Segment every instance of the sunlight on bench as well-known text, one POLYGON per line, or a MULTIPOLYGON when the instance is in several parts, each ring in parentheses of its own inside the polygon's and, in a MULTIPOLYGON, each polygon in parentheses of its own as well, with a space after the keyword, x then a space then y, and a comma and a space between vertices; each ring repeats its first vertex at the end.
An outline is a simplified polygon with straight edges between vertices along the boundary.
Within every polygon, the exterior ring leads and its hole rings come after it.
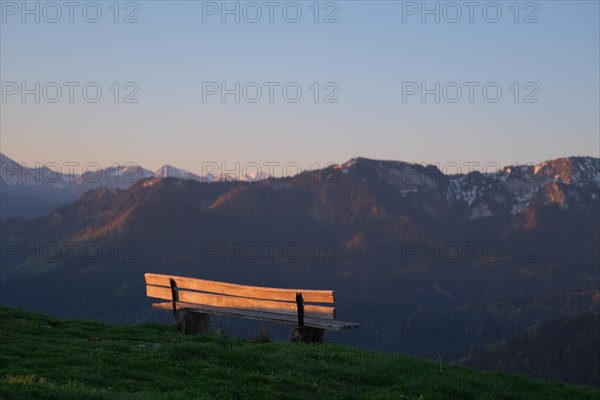
POLYGON ((176 276, 147 273, 145 275, 147 297, 170 301, 152 304, 153 308, 172 310, 178 330, 187 334, 207 334, 211 315, 216 315, 249 319, 272 323, 295 325, 292 335, 292 341, 315 342, 323 342, 325 330, 339 331, 359 327, 358 323, 335 321, 334 295, 332 290, 281 289, 277 288, 250 286, 176 276))

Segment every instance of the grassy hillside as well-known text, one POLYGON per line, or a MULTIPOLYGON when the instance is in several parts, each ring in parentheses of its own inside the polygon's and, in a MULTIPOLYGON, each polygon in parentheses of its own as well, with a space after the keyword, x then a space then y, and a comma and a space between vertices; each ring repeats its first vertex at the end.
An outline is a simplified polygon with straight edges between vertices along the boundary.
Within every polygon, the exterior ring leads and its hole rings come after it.
POLYGON ((253 343, 221 337, 187 337, 177 334, 168 326, 147 325, 137 326, 114 326, 88 321, 69 321, 0 307, 0 399, 187 399, 359 399, 599 399, 600 390, 529 379, 519 376, 479 371, 417 360, 406 356, 378 353, 332 344, 320 345, 253 343))

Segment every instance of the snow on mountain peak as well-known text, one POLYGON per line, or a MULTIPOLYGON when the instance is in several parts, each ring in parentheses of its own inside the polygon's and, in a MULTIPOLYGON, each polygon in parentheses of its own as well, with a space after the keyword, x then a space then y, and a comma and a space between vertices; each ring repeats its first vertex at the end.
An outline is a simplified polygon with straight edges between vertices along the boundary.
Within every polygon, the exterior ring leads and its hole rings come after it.
POLYGON ((187 180, 191 180, 204 181, 201 177, 186 170, 181 169, 170 165, 164 165, 155 172, 152 176, 159 178, 174 178, 187 180))

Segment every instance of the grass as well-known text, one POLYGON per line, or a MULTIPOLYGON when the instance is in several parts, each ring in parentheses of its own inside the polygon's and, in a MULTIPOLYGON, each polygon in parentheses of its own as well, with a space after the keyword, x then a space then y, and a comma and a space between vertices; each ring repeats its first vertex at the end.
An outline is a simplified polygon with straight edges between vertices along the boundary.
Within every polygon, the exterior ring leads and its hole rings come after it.
POLYGON ((216 336, 181 336, 170 327, 157 325, 117 326, 88 321, 72 321, 0 307, 0 398, 5 399, 219 399, 510 399, 600 399, 600 390, 529 379, 521 376, 478 371, 461 367, 436 364, 401 355, 380 353, 334 344, 323 345, 256 343, 216 336))

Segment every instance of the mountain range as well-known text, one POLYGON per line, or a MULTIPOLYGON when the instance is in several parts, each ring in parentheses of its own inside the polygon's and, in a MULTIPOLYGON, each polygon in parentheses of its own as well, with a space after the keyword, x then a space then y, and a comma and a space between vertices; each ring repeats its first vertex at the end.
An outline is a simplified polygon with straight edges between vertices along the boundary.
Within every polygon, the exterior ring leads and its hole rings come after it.
MULTIPOLYGON (((184 179, 148 174, 127 187, 95 187, 37 219, 13 218, 1 222, 2 258, 0 303, 70 317, 82 317, 119 322, 148 321, 169 317, 152 310, 144 291, 143 272, 167 273, 264 286, 335 289, 338 319, 361 322, 360 330, 341 333, 331 338, 356 345, 429 357, 433 353, 461 361, 468 350, 473 364, 490 365, 485 357, 472 354, 489 354, 494 343, 508 343, 536 324, 567 320, 583 315, 597 317, 600 306, 598 293, 600 250, 600 158, 568 157, 537 164, 506 167, 492 173, 445 174, 436 166, 357 158, 340 165, 302 173, 290 178, 270 178, 254 182, 184 179)), ((574 369, 567 363, 552 371, 552 376, 579 383, 596 384, 594 373, 584 370, 578 378, 567 372, 574 369)), ((582 330, 577 337, 593 337, 593 332, 582 330)), ((510 358, 510 366, 519 364, 518 359, 510 358)), ((537 352, 549 350, 540 345, 537 352)))
POLYGON ((69 169, 77 169, 72 165, 62 165, 51 162, 47 165, 30 167, 15 161, 0 153, 0 176, 2 205, 0 209, 0 221, 15 217, 20 217, 28 219, 40 217, 61 206, 75 200, 86 191, 96 188, 125 189, 140 180, 152 177, 163 178, 173 178, 203 182, 216 182, 229 180, 254 181, 266 179, 267 174, 256 174, 248 177, 244 176, 236 177, 224 174, 210 174, 203 176, 169 165, 165 165, 153 172, 133 163, 122 165, 117 165, 102 169, 98 164, 91 163, 82 167, 85 172, 80 174, 69 169))

